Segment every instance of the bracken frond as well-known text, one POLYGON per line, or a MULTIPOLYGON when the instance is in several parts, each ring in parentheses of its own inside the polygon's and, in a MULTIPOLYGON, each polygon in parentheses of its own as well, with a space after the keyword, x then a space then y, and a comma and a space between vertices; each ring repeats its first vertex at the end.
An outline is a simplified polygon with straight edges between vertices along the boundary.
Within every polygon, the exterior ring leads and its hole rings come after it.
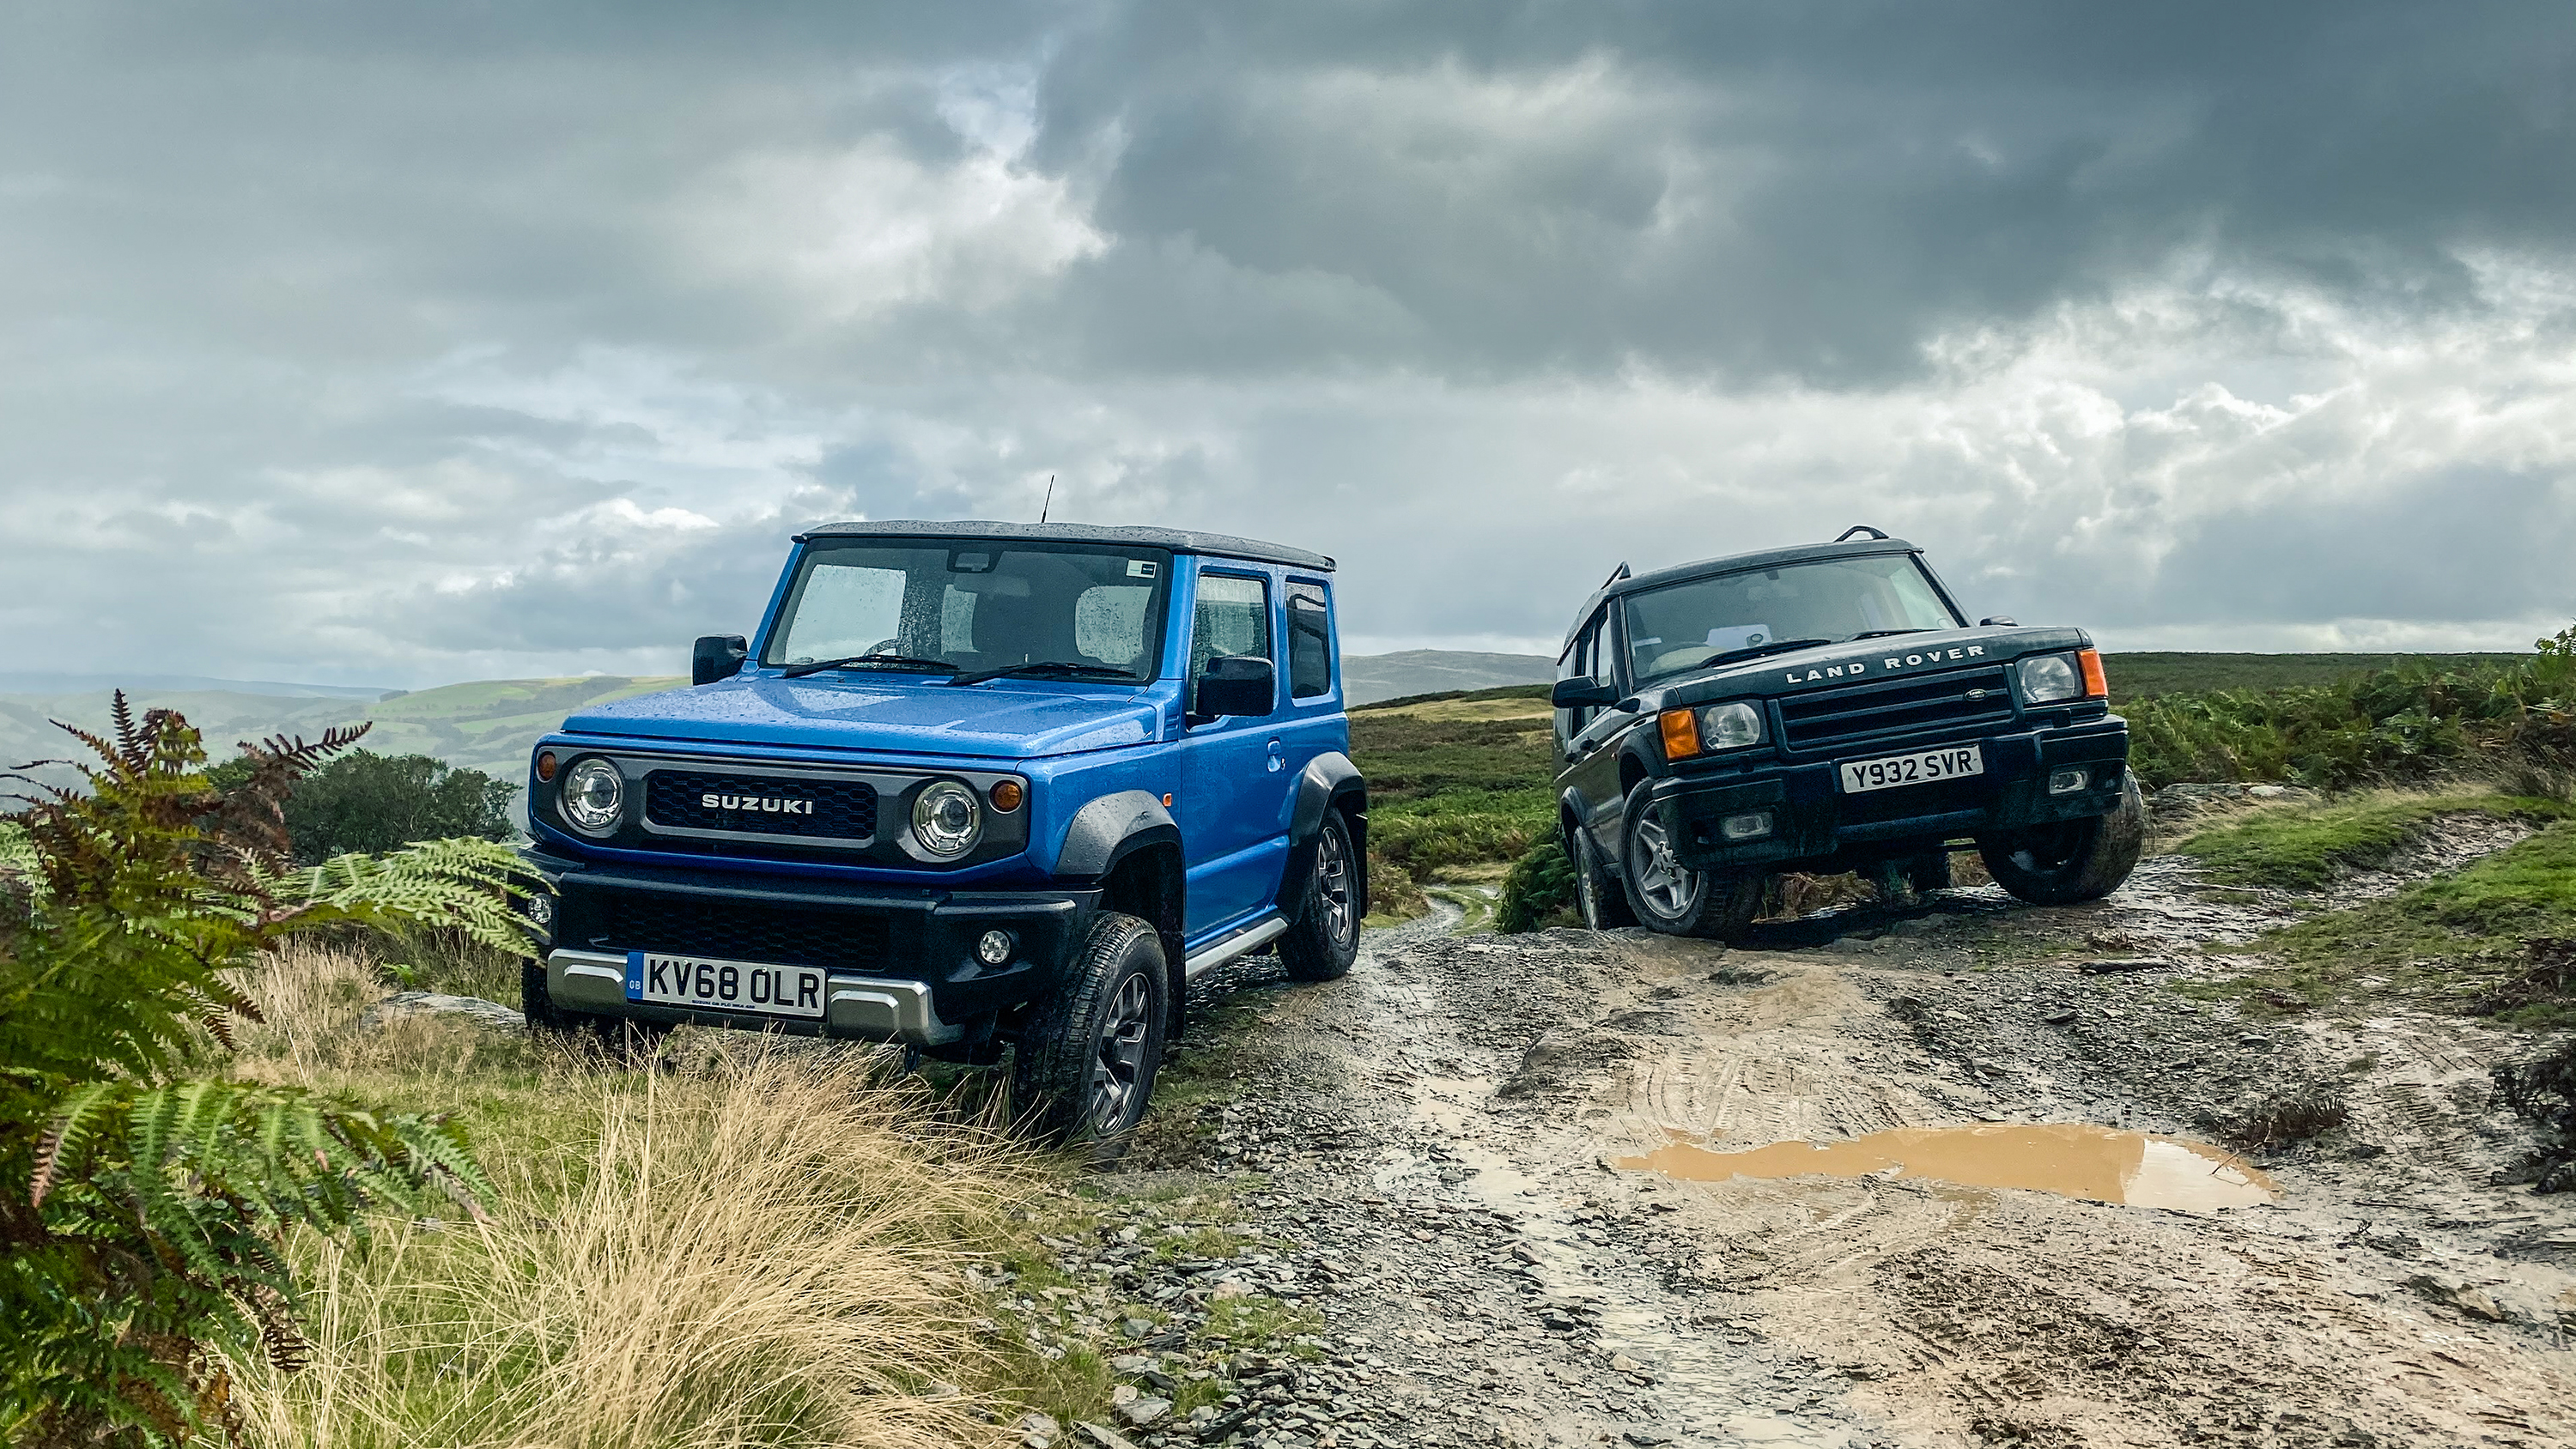
POLYGON ((458 1127, 440 1118, 369 1111, 303 1091, 187 1075, 257 1008, 224 973, 258 969, 267 949, 292 934, 350 924, 454 929, 508 950, 530 949, 514 908, 533 887, 508 849, 482 841, 443 842, 301 870, 287 853, 280 807, 296 781, 363 731, 337 728, 314 743, 278 738, 249 747, 251 782, 230 792, 209 785, 200 736, 175 712, 136 709, 119 694, 107 734, 68 729, 90 749, 85 792, 15 775, 25 808, 0 821, 0 1164, 0 1317, 13 1341, 0 1359, 0 1439, 108 1444, 177 1443, 220 1432, 234 1416, 223 1360, 259 1351, 284 1369, 303 1359, 295 1282, 278 1236, 294 1226, 348 1236, 376 1209, 478 1202, 491 1191, 458 1127))

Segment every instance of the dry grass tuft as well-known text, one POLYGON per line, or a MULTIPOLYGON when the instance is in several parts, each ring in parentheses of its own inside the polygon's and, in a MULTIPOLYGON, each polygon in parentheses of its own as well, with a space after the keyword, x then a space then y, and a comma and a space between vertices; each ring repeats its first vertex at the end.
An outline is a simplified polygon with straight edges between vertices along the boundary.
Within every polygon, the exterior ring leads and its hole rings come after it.
POLYGON ((939 1119, 919 1088, 887 1084, 874 1050, 712 1035, 684 1069, 642 1076, 597 1072, 508 1035, 449 1021, 409 1020, 361 1031, 356 1019, 387 988, 365 960, 323 950, 281 956, 252 983, 270 1020, 245 1032, 245 1066, 253 1074, 463 1111, 498 1197, 485 1220, 379 1222, 369 1240, 346 1246, 294 1241, 312 1347, 309 1367, 291 1376, 248 1365, 240 1404, 251 1444, 352 1449, 433 1444, 521 1449, 733 1449, 737 1446, 947 1446, 1003 1443, 997 1402, 950 1390, 943 1382, 992 1382, 999 1367, 975 1328, 976 1300, 963 1271, 1000 1237, 1000 1217, 1036 1169, 991 1131, 939 1119))

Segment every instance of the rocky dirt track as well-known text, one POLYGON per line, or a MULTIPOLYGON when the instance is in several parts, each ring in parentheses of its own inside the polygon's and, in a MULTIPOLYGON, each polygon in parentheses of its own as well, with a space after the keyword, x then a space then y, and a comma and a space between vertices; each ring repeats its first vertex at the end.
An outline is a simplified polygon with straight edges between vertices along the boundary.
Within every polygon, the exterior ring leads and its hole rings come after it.
POLYGON ((1485 1445, 2535 1445, 2576 1443, 2576 1199, 2492 1184, 2522 1146, 2518 1124, 2488 1105, 2486 1029, 2448 1017, 2252 1026, 2168 989, 2177 974, 2225 969, 2189 947, 2250 935, 2282 901, 2200 890, 2166 857, 2099 906, 2033 910, 1988 889, 1950 891, 1908 910, 1857 908, 1772 928, 1739 950, 1633 932, 1451 936, 1443 920, 1372 934, 1353 974, 1323 987, 1280 982, 1273 961, 1242 963, 1200 990, 1260 1011, 1233 1059, 1250 1090, 1171 1132, 1130 1167, 1228 1181, 1281 1251, 1269 1287, 1322 1311, 1334 1361, 1274 1381, 1211 1421, 1157 1427, 1163 1443, 1485 1445), (2261 1136, 2267 1104, 2323 1101, 2347 1119, 2320 1138, 2251 1157, 2281 1190, 2278 1203, 2188 1213, 1891 1174, 1688 1182, 1618 1164, 1679 1139, 1727 1149, 1973 1122, 2091 1122, 2211 1141, 2261 1136))

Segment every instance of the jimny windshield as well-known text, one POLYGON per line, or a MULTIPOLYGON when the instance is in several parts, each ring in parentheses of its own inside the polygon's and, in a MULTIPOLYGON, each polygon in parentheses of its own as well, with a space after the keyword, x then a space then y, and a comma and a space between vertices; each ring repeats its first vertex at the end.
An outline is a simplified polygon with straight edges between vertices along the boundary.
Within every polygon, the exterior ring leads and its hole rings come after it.
POLYGON ((1841 642, 1868 633, 1954 628, 1962 624, 1912 555, 1894 554, 1828 560, 1710 576, 1628 595, 1623 602, 1633 678, 1639 683, 1696 669, 1717 655, 1795 640, 1841 642))
POLYGON ((1032 543, 860 539, 817 541, 805 555, 761 655, 764 666, 789 666, 885 655, 892 670, 904 669, 899 660, 942 662, 963 673, 1042 663, 1086 666, 1082 677, 1096 682, 1115 670, 1141 682, 1157 677, 1170 555, 1163 550, 1032 543))

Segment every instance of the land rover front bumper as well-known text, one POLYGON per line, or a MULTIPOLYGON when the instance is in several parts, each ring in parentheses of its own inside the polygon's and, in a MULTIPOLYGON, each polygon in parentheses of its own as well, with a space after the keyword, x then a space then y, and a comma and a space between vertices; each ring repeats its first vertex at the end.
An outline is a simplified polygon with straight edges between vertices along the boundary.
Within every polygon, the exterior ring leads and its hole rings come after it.
POLYGON ((1841 789, 1841 759, 1773 760, 1667 777, 1650 787, 1648 807, 1662 812, 1681 865, 1733 873, 1808 861, 1855 861, 1898 853, 1901 847, 2106 814, 2118 806, 2130 741, 2124 720, 2110 717, 2080 725, 1906 744, 1904 750, 1975 744, 1983 770, 1975 775, 1858 794, 1841 789), (2079 770, 2084 782, 2076 789, 2051 789, 2079 770), (1757 834, 1751 817, 1766 817, 1757 834))

